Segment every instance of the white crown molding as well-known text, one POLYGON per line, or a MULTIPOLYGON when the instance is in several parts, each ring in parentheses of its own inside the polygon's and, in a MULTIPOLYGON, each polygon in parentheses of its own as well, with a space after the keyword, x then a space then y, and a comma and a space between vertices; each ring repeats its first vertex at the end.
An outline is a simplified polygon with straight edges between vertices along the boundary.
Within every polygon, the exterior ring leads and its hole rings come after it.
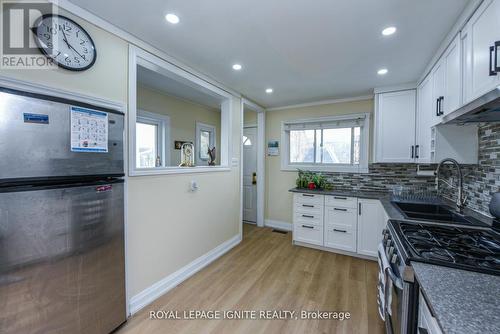
POLYGON ((275 220, 265 219, 265 226, 268 227, 278 230, 287 231, 292 231, 292 224, 287 222, 275 220))
POLYGON ((202 80, 219 88, 236 97, 241 97, 242 94, 226 86, 212 78, 194 69, 148 43, 127 32, 105 20, 93 13, 86 10, 67 0, 48 0, 53 4, 106 31, 156 56, 186 72, 197 77, 202 80))
POLYGON ((313 102, 290 105, 288 105, 279 107, 275 107, 266 109, 266 111, 274 111, 292 109, 308 107, 324 105, 342 103, 369 100, 373 99, 375 97, 372 95, 364 95, 362 96, 352 97, 348 98, 332 99, 322 100, 313 102))
POLYGON ((416 89, 418 83, 415 82, 411 83, 406 83, 397 85, 387 86, 378 87, 374 88, 374 94, 375 94, 400 91, 407 90, 416 89))
POLYGON ((145 289, 130 299, 129 311, 132 316, 134 314, 166 293, 199 271, 207 266, 218 258, 226 253, 241 242, 241 236, 238 234, 190 263, 145 289))

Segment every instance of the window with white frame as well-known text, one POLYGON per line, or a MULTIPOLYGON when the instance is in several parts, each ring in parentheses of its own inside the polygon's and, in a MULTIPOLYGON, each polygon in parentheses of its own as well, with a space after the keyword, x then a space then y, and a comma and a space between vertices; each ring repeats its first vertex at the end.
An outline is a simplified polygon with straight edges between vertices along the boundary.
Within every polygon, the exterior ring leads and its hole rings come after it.
POLYGON ((352 115, 288 121, 282 123, 282 144, 283 148, 282 161, 282 170, 306 169, 319 171, 346 172, 368 172, 369 119, 369 114, 352 115))
POLYGON ((208 149, 214 148, 216 143, 216 127, 212 125, 206 124, 200 122, 196 122, 196 146, 195 144, 196 152, 196 159, 197 165, 207 164, 206 163, 209 159, 208 149))
POLYGON ((149 168, 154 168, 168 166, 170 158, 170 147, 169 143, 170 125, 170 120, 168 116, 141 110, 137 110, 136 127, 136 168, 140 169, 149 168))

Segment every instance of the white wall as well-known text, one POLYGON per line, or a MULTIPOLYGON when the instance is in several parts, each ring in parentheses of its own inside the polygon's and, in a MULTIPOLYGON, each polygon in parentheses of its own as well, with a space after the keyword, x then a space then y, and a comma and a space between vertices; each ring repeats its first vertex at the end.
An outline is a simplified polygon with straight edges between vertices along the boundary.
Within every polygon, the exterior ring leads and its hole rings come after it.
MULTIPOLYGON (((240 201, 239 166, 228 171, 199 174, 130 177, 127 180, 128 211, 127 216, 127 264, 129 297, 133 296, 229 239, 239 234, 239 207, 240 201), (200 186, 199 192, 194 193, 188 192, 188 184, 193 179, 197 180, 200 186)), ((98 51, 98 58, 93 68, 83 72, 70 72, 62 69, 52 70, 1 70, 0 75, 118 102, 127 104, 128 76, 128 46, 127 42, 61 10, 62 14, 69 16, 86 28, 91 35, 98 51)), ((240 143, 240 99, 234 98, 231 132, 231 142, 240 143)), ((232 145, 229 158, 239 158, 240 145, 232 145)))

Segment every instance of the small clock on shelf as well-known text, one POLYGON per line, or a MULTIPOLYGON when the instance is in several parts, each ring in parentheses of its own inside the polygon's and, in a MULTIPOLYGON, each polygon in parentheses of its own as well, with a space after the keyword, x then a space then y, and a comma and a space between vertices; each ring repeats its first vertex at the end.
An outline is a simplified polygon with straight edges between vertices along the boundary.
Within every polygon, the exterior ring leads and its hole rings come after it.
POLYGON ((42 53, 47 57, 51 59, 60 67, 68 70, 77 71, 82 71, 88 69, 94 65, 97 55, 95 45, 89 33, 74 21, 64 16, 53 14, 45 14, 37 19, 32 30, 35 35, 35 42, 42 53))

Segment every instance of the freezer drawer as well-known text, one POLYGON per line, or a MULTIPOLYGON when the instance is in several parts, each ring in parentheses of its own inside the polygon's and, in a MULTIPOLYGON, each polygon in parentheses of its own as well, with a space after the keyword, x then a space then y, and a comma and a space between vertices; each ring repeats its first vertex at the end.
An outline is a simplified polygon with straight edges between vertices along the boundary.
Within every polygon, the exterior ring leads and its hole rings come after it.
MULTIPOLYGON (((123 175, 123 134, 124 118, 123 114, 110 110, 85 105, 81 103, 38 95, 7 90, 0 87, 0 157, 0 180, 7 179, 75 176, 88 175, 123 175), (103 130, 103 135, 98 137, 102 140, 107 132, 107 152, 87 152, 77 151, 71 143, 72 138, 71 115, 76 123, 75 108, 89 107, 83 110, 94 109, 96 115, 102 116, 91 122, 99 121, 100 126, 107 123, 107 131, 103 130)), ((95 128, 93 123, 92 126, 82 127, 82 138, 85 130, 91 130, 95 128)), ((90 132, 85 135, 93 138, 96 133, 90 132)), ((73 131, 73 139, 76 134, 81 132, 73 131)))
POLYGON ((125 299, 123 182, 115 183, 103 183, 65 188, 42 188, 31 191, 0 192, 0 333, 78 333, 101 334, 108 333, 126 320, 125 299))

